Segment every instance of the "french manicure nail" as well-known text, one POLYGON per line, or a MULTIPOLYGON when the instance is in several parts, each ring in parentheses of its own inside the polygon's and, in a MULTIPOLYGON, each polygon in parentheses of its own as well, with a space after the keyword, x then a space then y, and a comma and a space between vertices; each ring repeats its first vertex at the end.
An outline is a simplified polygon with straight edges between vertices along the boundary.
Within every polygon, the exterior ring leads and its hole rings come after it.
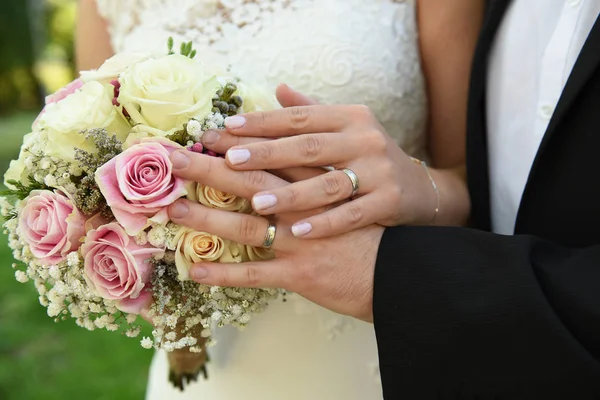
POLYGON ((252 201, 254 208, 254 209, 258 211, 267 209, 272 207, 276 205, 277 201, 277 200, 276 196, 268 194, 264 195, 260 195, 254 196, 252 201))
POLYGON ((175 218, 177 219, 184 218, 189 212, 189 208, 185 203, 181 202, 176 202, 170 206, 169 211, 171 218, 175 218))
POLYGON ((183 152, 185 151, 178 151, 171 154, 170 159, 172 164, 175 169, 181 169, 186 168, 189 164, 190 161, 188 156, 183 152))
POLYGON ((246 122, 246 118, 242 116, 238 115, 236 115, 225 118, 224 122, 226 127, 232 129, 236 129, 240 128, 244 126, 246 122))
POLYGON ((242 164, 248 161, 250 157, 250 152, 246 149, 231 149, 227 151, 227 158, 232 165, 237 165, 242 164))
POLYGON ((202 139, 203 144, 207 145, 211 145, 216 143, 220 138, 220 134, 214 131, 208 131, 203 134, 202 139))
POLYGON ((299 223, 292 226, 292 232, 294 236, 298 237, 303 236, 311 232, 312 230, 312 225, 309 223, 305 222, 303 223, 299 223))
POLYGON ((193 280, 201 280, 207 277, 208 275, 208 271, 206 268, 202 267, 193 267, 190 271, 190 276, 191 276, 193 280))

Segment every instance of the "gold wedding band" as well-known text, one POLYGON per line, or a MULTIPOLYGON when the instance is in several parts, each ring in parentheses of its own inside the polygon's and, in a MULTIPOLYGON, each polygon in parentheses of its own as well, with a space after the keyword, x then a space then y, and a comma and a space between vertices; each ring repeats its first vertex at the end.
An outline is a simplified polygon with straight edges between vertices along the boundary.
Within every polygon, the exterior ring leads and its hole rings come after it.
POLYGON ((269 222, 269 226, 268 226, 263 244, 263 248, 269 249, 273 244, 276 236, 277 228, 275 223, 271 222, 269 222))
POLYGON ((350 180, 352 187, 352 192, 350 196, 350 198, 352 198, 358 193, 359 189, 359 180, 357 175, 351 169, 345 168, 340 170, 345 174, 350 180))

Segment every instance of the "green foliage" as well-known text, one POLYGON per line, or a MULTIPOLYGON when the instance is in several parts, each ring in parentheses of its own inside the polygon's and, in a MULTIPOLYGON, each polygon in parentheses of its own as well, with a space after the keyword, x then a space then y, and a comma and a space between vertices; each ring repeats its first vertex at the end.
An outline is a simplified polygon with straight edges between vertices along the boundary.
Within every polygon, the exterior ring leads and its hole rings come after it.
MULTIPOLYGON (((182 42, 180 46, 180 54, 186 57, 188 57, 192 59, 197 55, 197 51, 193 48, 193 43, 194 42, 191 41, 187 42, 182 42)), ((175 54, 173 50, 174 45, 174 41, 172 37, 169 37, 167 43, 168 53, 166 54, 170 55, 175 54)))
POLYGON ((42 183, 36 181, 32 176, 28 176, 28 185, 25 185, 21 182, 14 180, 10 180, 6 182, 16 189, 6 189, 0 192, 0 195, 8 197, 15 197, 20 200, 27 198, 32 191, 37 190, 53 190, 42 183))

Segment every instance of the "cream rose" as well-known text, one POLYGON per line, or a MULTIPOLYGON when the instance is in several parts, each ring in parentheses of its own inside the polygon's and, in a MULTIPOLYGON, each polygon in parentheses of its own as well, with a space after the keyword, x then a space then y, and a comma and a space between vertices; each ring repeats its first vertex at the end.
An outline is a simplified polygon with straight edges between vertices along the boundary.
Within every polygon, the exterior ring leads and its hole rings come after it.
POLYGON ((229 241, 225 241, 225 250, 222 255, 217 262, 224 263, 238 263, 250 261, 247 251, 246 246, 241 244, 229 241))
POLYGON ((87 140, 80 132, 85 129, 94 128, 105 128, 111 133, 116 134, 120 140, 124 140, 131 126, 112 104, 112 99, 110 94, 101 83, 93 81, 87 83, 74 93, 59 102, 48 104, 44 113, 40 118, 37 128, 47 132, 48 142, 46 149, 46 154, 60 158, 66 161, 74 161, 75 148, 80 148, 90 152, 94 151, 94 146, 91 140, 87 140))
POLYGON ((116 79, 130 66, 149 58, 149 56, 145 54, 133 53, 119 53, 105 61, 97 70, 81 71, 80 74, 80 79, 84 82, 96 81, 109 82, 116 79))
POLYGON ((216 261, 222 256, 225 250, 225 242, 220 238, 214 235, 208 233, 195 231, 182 227, 175 237, 177 245, 175 253, 175 261, 179 276, 180 281, 190 280, 189 271, 194 264, 205 261, 216 261))
POLYGON ((252 112, 267 111, 281 108, 274 94, 266 91, 264 88, 257 85, 249 85, 243 82, 237 82, 236 84, 238 89, 235 94, 239 96, 243 99, 243 104, 241 112, 247 113, 252 112))
POLYGON ((164 131, 172 131, 180 127, 191 118, 202 120, 209 114, 212 108, 212 98, 220 86, 216 76, 206 76, 201 65, 189 58, 175 54, 155 59, 150 59, 133 65, 122 74, 119 79, 121 86, 118 101, 127 111, 135 123, 149 126, 164 131))
POLYGON ((38 132, 33 132, 24 136, 23 141, 18 159, 11 161, 9 167, 4 176, 4 185, 12 189, 16 189, 14 186, 9 184, 8 181, 16 181, 25 185, 29 185, 28 178, 28 173, 25 160, 28 157, 37 150, 38 145, 45 141, 38 132))
POLYGON ((235 211, 246 212, 251 210, 251 203, 245 199, 201 184, 197 184, 195 189, 188 194, 188 199, 192 201, 197 202, 205 206, 228 211, 235 211))
POLYGON ((273 250, 260 247, 245 246, 245 250, 250 261, 259 261, 270 260, 274 258, 274 254, 273 250))

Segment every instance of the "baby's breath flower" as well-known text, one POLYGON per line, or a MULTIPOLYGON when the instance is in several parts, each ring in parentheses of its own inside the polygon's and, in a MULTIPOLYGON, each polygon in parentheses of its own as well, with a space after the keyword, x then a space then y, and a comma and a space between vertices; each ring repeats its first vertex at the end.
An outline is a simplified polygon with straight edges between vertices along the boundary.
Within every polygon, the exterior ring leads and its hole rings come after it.
POLYGON ((20 270, 16 270, 18 271, 15 271, 15 277, 17 281, 21 283, 25 283, 29 281, 29 278, 26 273, 20 270))
POLYGON ((151 349, 153 346, 153 341, 148 337, 144 337, 141 341, 141 346, 146 349, 151 349))

